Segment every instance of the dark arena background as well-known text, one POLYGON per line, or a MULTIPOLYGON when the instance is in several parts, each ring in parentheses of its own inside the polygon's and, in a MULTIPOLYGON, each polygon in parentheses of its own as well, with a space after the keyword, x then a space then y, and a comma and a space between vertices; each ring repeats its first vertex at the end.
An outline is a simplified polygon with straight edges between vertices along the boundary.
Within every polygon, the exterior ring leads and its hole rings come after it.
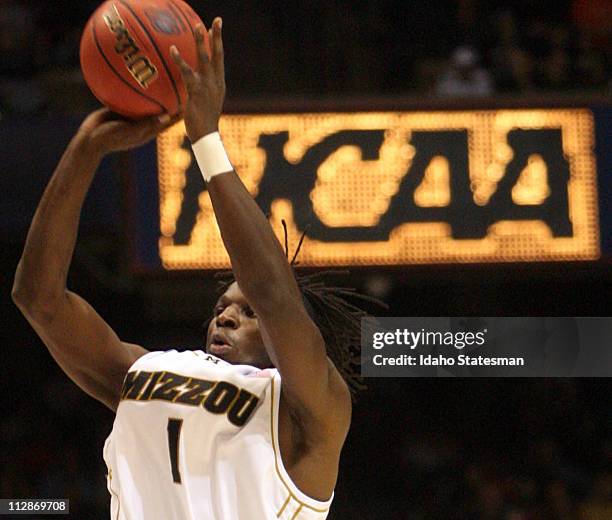
MULTIPOLYGON (((345 282, 389 303, 388 316, 610 316, 612 289, 612 7, 608 0, 504 1, 453 0, 424 2, 371 0, 289 2, 190 1, 207 24, 218 14, 224 18, 228 94, 222 130, 237 170, 246 177, 279 234, 281 217, 287 219, 293 245, 308 222, 312 231, 304 246, 304 268, 345 266, 352 272, 345 282), (396 183, 388 195, 404 196, 402 205, 385 204, 361 167, 396 183)), ((352 428, 343 452, 336 496, 329 517, 333 520, 536 520, 610 520, 612 516, 612 385, 609 378, 372 378, 354 407, 352 428)), ((15 0, 0 2, 1 297, 2 333, 0 452, 0 498, 70 498, 71 518, 87 520, 110 517, 102 448, 113 422, 112 412, 80 391, 61 371, 10 299, 11 286, 31 218, 61 153, 86 113, 98 106, 83 82, 78 63, 79 34, 98 2, 15 0)), ((209 201, 191 160, 179 126, 156 144, 105 160, 86 202, 68 286, 88 300, 124 340, 153 349, 201 349, 203 324, 216 300, 214 270, 227 265, 217 239, 205 228, 209 201)))

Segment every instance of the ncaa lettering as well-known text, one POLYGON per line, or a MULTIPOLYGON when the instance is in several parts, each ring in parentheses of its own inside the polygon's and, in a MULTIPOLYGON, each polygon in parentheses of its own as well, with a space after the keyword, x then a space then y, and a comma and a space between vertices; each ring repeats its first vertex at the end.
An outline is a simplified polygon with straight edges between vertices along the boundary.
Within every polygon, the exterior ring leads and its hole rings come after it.
POLYGON ((487 204, 480 206, 474 201, 470 176, 468 128, 453 130, 413 130, 410 142, 416 153, 386 211, 376 226, 354 227, 329 227, 316 216, 310 194, 317 182, 317 169, 334 152, 344 145, 357 146, 361 151, 363 160, 380 160, 379 151, 384 139, 385 130, 346 130, 330 135, 309 149, 298 164, 290 163, 284 156, 283 150, 289 138, 289 132, 260 135, 258 146, 266 152, 267 160, 256 200, 265 213, 269 213, 274 199, 286 199, 292 202, 295 221, 299 229, 308 229, 309 238, 326 242, 381 241, 389 240, 391 232, 401 224, 421 222, 445 222, 449 224, 452 237, 456 239, 480 239, 487 236, 489 227, 496 222, 538 220, 545 222, 555 237, 572 237, 573 231, 569 215, 568 185, 570 178, 569 163, 563 152, 562 129, 512 129, 507 134, 507 141, 513 155, 495 192, 487 204), (550 195, 540 204, 518 205, 512 201, 511 192, 531 154, 538 154, 555 174, 549 178, 550 195), (423 181, 427 166, 436 155, 447 158, 450 168, 450 202, 442 207, 420 207, 415 202, 415 191, 423 181))
POLYGON ((126 375, 121 394, 121 400, 151 401, 160 400, 192 406, 201 406, 212 414, 226 414, 229 421, 236 426, 241 427, 247 422, 257 406, 259 398, 246 390, 225 381, 209 381, 165 371, 152 372, 146 371, 131 371, 126 375))
MULTIPOLYGON (((475 202, 471 186, 469 156, 469 128, 453 130, 414 130, 410 142, 416 153, 386 211, 375 226, 351 227, 331 227, 321 221, 314 210, 311 194, 317 183, 317 169, 341 146, 353 146, 359 148, 364 161, 380 160, 379 151, 384 140, 385 129, 371 130, 343 130, 330 135, 306 151, 299 163, 293 164, 286 159, 283 151, 289 139, 289 133, 285 131, 272 134, 261 133, 257 145, 267 156, 256 200, 264 213, 269 214, 274 200, 283 199, 291 202, 297 229, 308 229, 308 238, 325 242, 373 242, 389 240, 393 230, 405 223, 428 222, 446 222, 454 239, 481 239, 487 237, 490 226, 500 221, 543 221, 549 228, 553 237, 573 237, 574 231, 570 218, 568 189, 570 178, 569 162, 564 154, 561 128, 526 129, 516 128, 507 133, 507 142, 513 156, 488 203, 481 206, 475 202), (548 178, 549 195, 543 202, 520 205, 512 201, 512 190, 533 153, 540 156, 549 169, 556 173, 548 178), (435 156, 443 156, 448 160, 450 171, 450 201, 442 207, 422 207, 415 202, 415 192, 423 180, 427 166, 435 156)), ((181 210, 176 223, 176 231, 173 237, 174 245, 188 245, 200 208, 198 200, 202 184, 197 164, 194 159, 187 171, 181 210)))

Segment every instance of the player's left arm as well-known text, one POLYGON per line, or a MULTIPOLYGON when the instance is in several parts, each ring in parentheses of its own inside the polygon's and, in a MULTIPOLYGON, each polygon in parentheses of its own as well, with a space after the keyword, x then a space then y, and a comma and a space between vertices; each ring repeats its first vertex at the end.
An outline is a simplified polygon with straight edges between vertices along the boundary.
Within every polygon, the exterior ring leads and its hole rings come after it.
MULTIPOLYGON (((320 332, 307 313, 291 267, 266 218, 234 170, 212 177, 207 186, 223 241, 231 260, 233 272, 240 288, 258 317, 269 356, 283 377, 283 396, 293 415, 303 424, 309 425, 304 432, 311 437, 336 438, 343 442, 350 421, 351 401, 348 387, 327 356, 324 342, 320 332)), ((211 56, 206 53, 202 27, 196 30, 199 52, 199 62, 196 70, 192 70, 173 47, 171 54, 181 73, 189 95, 184 114, 187 133, 192 143, 217 130, 225 94, 223 50, 220 19, 216 19, 210 32, 211 42, 211 56)))

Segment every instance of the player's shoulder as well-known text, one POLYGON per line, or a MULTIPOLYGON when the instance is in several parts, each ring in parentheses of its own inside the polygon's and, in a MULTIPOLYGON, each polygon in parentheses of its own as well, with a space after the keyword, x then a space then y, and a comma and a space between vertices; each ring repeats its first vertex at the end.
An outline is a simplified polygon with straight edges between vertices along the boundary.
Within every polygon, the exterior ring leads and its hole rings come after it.
POLYGON ((231 366, 230 364, 215 356, 204 352, 200 350, 187 350, 168 349, 164 350, 157 350, 148 352, 136 360, 130 370, 138 370, 147 369, 161 365, 177 364, 180 365, 192 365, 197 359, 197 363, 206 363, 212 366, 231 366))
POLYGON ((169 349, 148 352, 134 362, 128 371, 170 371, 184 373, 203 370, 207 372, 213 371, 219 374, 233 374, 239 376, 270 379, 275 377, 280 378, 277 370, 272 368, 263 370, 254 366, 231 364, 213 355, 200 350, 183 350, 169 349))

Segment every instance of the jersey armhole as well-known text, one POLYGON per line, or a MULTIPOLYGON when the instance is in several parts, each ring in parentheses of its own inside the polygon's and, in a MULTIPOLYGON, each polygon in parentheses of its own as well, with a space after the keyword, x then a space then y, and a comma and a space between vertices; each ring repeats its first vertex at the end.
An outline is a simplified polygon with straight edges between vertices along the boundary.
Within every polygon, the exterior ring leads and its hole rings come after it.
POLYGON ((303 506, 318 513, 327 513, 334 498, 334 491, 328 500, 322 501, 313 498, 305 494, 296 486, 287 472, 282 461, 279 443, 278 428, 278 424, 281 384, 281 377, 277 370, 271 382, 271 430, 276 472, 279 478, 289 493, 290 496, 303 506))

